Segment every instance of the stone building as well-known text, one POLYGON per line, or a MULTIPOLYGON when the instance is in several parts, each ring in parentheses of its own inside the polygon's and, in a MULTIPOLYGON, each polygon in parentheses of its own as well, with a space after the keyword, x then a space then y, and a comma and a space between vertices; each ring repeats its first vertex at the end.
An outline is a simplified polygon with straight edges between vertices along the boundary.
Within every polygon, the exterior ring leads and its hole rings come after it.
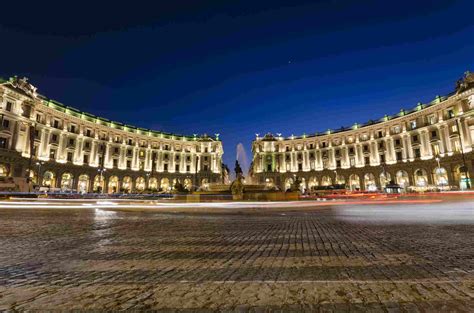
POLYGON ((89 114, 47 98, 37 93, 35 88, 25 79, 14 77, 7 81, 1 81, 0 90, 0 116, 1 120, 0 139, 0 176, 19 177, 30 177, 34 184, 82 192, 100 191, 105 192, 138 192, 146 189, 170 191, 178 182, 188 189, 206 187, 211 182, 221 182, 223 146, 217 135, 213 138, 206 135, 200 136, 187 136, 172 134, 126 125, 89 114))
POLYGON ((391 180, 406 189, 422 190, 437 189, 464 189, 473 188, 469 178, 473 178, 474 154, 473 150, 474 138, 474 74, 466 72, 465 76, 457 82, 456 90, 451 94, 442 97, 438 96, 429 103, 420 103, 412 110, 401 110, 398 114, 391 116, 386 115, 379 120, 314 134, 285 138, 280 135, 268 134, 262 137, 258 136, 252 143, 253 158, 252 173, 254 182, 265 183, 269 187, 277 187, 286 191, 297 178, 301 183, 301 190, 308 190, 319 186, 344 185, 352 190, 382 190, 391 180))

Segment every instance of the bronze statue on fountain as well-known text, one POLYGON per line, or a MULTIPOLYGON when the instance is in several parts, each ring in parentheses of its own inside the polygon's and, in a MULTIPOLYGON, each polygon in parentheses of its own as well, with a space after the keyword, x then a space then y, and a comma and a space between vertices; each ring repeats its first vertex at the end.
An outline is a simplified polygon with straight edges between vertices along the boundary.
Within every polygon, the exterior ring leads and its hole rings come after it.
POLYGON ((237 159, 235 162, 235 168, 234 168, 236 176, 235 180, 231 183, 230 189, 233 197, 233 200, 243 200, 244 186, 243 180, 244 180, 242 168, 241 168, 239 163, 237 159))

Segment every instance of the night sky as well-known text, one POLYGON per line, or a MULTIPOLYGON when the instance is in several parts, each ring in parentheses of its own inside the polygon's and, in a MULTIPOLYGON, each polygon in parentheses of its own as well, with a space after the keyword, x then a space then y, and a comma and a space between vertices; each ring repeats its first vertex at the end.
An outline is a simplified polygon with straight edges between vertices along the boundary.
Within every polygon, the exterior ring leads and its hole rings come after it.
POLYGON ((402 108, 413 108, 418 101, 426 102, 453 90, 455 81, 467 70, 474 70, 474 1, 224 1, 158 1, 152 7, 134 0, 122 5, 82 1, 72 5, 67 1, 52 4, 11 1, 2 4, 2 15, 0 20, 1 56, 0 76, 7 78, 12 75, 27 76, 42 94, 70 106, 110 119, 142 127, 183 134, 220 133, 224 144, 224 161, 233 168, 236 144, 243 142, 250 160, 251 142, 256 133, 281 133, 285 136, 307 134, 364 122, 397 112, 402 108))

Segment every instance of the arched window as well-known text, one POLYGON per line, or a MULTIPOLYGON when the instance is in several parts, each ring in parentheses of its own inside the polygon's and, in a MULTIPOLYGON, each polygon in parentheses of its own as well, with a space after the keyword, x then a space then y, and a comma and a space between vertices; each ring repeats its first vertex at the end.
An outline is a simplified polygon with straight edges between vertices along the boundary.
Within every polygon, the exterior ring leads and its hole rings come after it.
POLYGON ((419 169, 415 171, 414 176, 415 181, 415 185, 420 188, 426 188, 428 185, 428 176, 426 170, 422 169, 419 169))
POLYGON ((115 193, 119 192, 119 180, 117 176, 112 176, 109 178, 108 187, 108 193, 115 193))
POLYGON ((126 175, 123 179, 122 184, 122 188, 126 193, 130 193, 132 188, 132 181, 131 177, 127 176, 126 175))
POLYGON ((86 174, 81 174, 78 179, 78 192, 83 193, 87 193, 89 190, 89 181, 90 179, 88 175, 86 174))
POLYGON ((191 191, 192 187, 192 180, 188 178, 184 179, 184 188, 189 191, 191 191))
POLYGON ((136 190, 141 191, 145 190, 146 185, 145 180, 143 177, 138 177, 136 180, 136 190))
POLYGON ((434 169, 433 178, 434 176, 434 182, 436 186, 443 189, 443 188, 447 188, 449 186, 448 177, 446 169, 441 167, 438 167, 434 169))
POLYGON ((349 178, 349 182, 350 190, 354 191, 355 190, 360 190, 360 179, 358 175, 356 174, 351 174, 349 178))
POLYGON ((375 178, 375 177, 372 173, 368 173, 364 175, 364 186, 366 191, 376 191, 377 189, 375 178))
POLYGON ((380 184, 382 188, 385 188, 386 185, 390 183, 391 179, 391 177, 390 173, 386 172, 382 172, 380 175, 380 184))
POLYGON ((399 186, 403 188, 405 188, 409 186, 409 177, 407 172, 402 170, 401 170, 396 173, 396 181, 399 186))
POLYGON ((164 191, 170 191, 170 186, 169 179, 167 178, 162 178, 160 182, 160 188, 164 191))
POLYGON ((328 186, 332 185, 332 181, 331 177, 327 176, 323 176, 321 180, 321 185, 324 186, 328 186))
POLYGON ((63 173, 61 177, 61 189, 66 190, 71 190, 73 186, 73 175, 70 173, 63 173))
POLYGON ((149 180, 148 187, 150 190, 157 190, 158 188, 158 183, 157 178, 153 177, 152 176, 149 180))
POLYGON ((51 171, 45 171, 43 175, 42 185, 49 187, 54 187, 55 185, 55 176, 53 172, 51 171))

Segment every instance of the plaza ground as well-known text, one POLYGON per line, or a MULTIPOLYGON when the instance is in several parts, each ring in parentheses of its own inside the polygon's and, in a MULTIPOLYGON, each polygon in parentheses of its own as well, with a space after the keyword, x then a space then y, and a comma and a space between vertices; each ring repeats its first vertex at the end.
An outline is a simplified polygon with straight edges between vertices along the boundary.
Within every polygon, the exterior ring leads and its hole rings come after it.
POLYGON ((421 198, 416 201, 332 204, 327 202, 321 205, 308 202, 304 208, 288 203, 287 207, 213 207, 173 208, 112 210, 109 206, 90 203, 80 209, 75 205, 51 209, 30 207, 19 209, 0 208, 0 310, 65 310, 80 309, 183 310, 262 311, 278 309, 286 311, 305 311, 442 312, 470 312, 474 306, 474 202, 472 197, 457 196, 446 199, 421 198))

